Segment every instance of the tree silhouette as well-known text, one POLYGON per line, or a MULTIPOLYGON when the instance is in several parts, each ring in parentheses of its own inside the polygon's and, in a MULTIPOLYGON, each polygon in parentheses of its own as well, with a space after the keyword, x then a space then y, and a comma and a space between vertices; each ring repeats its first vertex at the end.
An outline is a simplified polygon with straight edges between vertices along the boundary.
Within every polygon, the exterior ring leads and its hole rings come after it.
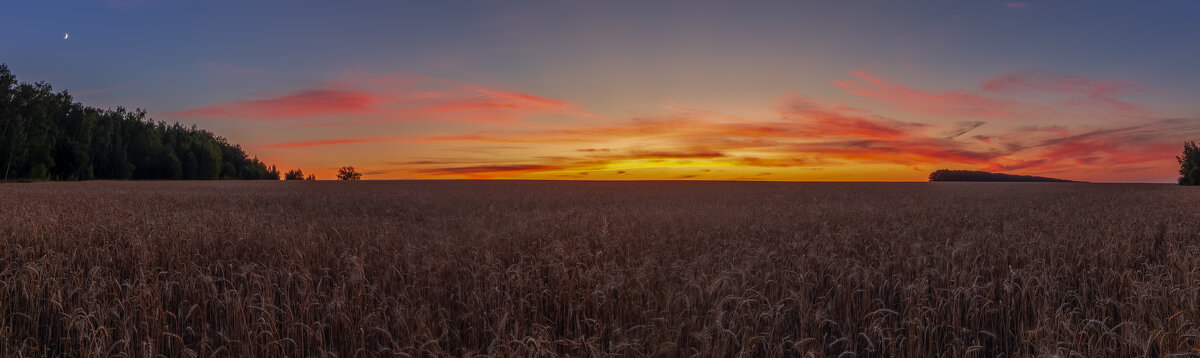
POLYGON ((317 180, 315 176, 316 175, 310 174, 304 179, 307 180, 317 180))
POLYGON ((1195 142, 1185 142, 1183 154, 1176 157, 1180 165, 1180 176, 1177 182, 1181 185, 1200 185, 1200 146, 1195 142))
POLYGON ((0 180, 177 179, 201 180, 222 179, 279 179, 279 173, 275 168, 247 155, 240 147, 208 131, 176 124, 170 125, 147 118, 145 110, 103 109, 86 106, 75 101, 67 91, 55 92, 49 84, 42 82, 32 84, 19 82, 5 64, 0 64, 0 164, 0 180))
POLYGON ((929 175, 929 181, 934 182, 957 181, 996 182, 1071 182, 1070 180, 1024 175, 1015 175, 1000 173, 993 173, 982 171, 958 170, 952 170, 942 169, 934 172, 929 175))
POLYGON ((362 174, 356 171, 353 166, 346 166, 339 169, 337 175, 338 180, 361 180, 362 174))
POLYGON ((286 173, 285 176, 285 180, 305 180, 305 178, 303 172, 299 169, 294 169, 296 170, 291 170, 286 173))

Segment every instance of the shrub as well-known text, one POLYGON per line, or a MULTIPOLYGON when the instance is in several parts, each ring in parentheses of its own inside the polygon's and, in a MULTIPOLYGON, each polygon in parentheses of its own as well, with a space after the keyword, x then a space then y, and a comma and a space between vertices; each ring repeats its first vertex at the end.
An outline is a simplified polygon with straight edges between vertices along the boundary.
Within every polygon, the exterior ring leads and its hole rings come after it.
POLYGON ((362 173, 357 172, 353 166, 347 166, 339 169, 337 176, 338 180, 360 180, 362 176, 362 173))

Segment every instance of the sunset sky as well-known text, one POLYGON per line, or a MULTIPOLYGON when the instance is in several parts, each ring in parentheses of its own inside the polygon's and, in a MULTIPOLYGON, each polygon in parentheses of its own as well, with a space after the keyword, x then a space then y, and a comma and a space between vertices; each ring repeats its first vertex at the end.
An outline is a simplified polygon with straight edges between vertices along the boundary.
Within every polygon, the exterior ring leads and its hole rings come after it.
POLYGON ((354 165, 369 179, 656 179, 864 181, 923 181, 933 169, 971 169, 1096 181, 1174 182, 1183 141, 1200 139, 1200 2, 1192 1, 490 1, 109 1, 21 1, 6 3, 0 27, 0 57, 23 82, 46 81, 91 106, 145 108, 153 119, 207 128, 283 170, 298 168, 329 180, 339 166, 354 165))

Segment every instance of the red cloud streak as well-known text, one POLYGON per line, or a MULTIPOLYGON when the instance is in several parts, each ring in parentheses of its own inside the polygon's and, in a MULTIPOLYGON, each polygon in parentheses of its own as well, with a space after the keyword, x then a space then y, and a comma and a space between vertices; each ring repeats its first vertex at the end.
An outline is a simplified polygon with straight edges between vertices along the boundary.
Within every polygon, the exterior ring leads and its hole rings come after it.
POLYGON ((270 95, 255 99, 232 101, 191 109, 164 113, 170 117, 197 117, 234 118, 250 120, 308 120, 302 126, 359 125, 387 122, 418 121, 487 123, 510 123, 527 116, 553 114, 588 117, 590 115, 568 102, 524 93, 494 89, 478 85, 411 75, 360 75, 347 81, 324 84, 290 92, 270 95), (313 122, 312 119, 327 119, 323 122, 313 122))
POLYGON ((376 98, 370 93, 352 90, 322 89, 307 89, 295 92, 262 99, 227 102, 211 106, 182 111, 168 112, 165 116, 180 117, 238 117, 268 120, 306 118, 334 114, 342 114, 369 110, 376 98))
POLYGON ((358 138, 336 139, 305 141, 292 142, 272 144, 262 146, 262 148, 271 149, 282 149, 308 147, 358 143, 377 142, 398 139, 394 137, 389 137, 387 138, 358 138))

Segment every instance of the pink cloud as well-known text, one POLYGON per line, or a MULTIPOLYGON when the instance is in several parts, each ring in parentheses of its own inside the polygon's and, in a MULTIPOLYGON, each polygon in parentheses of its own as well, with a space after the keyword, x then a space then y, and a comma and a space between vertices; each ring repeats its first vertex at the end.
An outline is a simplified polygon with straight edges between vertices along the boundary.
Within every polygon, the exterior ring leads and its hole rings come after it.
POLYGON ((1142 85, 1134 81, 1117 79, 1113 80, 1097 80, 1081 76, 1036 72, 1023 72, 992 77, 984 81, 980 88, 986 91, 1010 94, 1030 93, 1041 94, 1046 93, 1084 96, 1068 99, 1063 103, 1076 109, 1089 109, 1132 114, 1143 114, 1149 111, 1142 106, 1125 101, 1117 100, 1114 96, 1133 92, 1140 89, 1142 85))
POLYGON ((1038 72, 1021 72, 1023 73, 1006 74, 992 77, 985 80, 979 87, 987 91, 1009 93, 1028 91, 1039 91, 1069 94, 1082 94, 1094 97, 1107 96, 1130 92, 1141 87, 1139 83, 1127 80, 1096 80, 1081 76, 1038 72))
POLYGON ((1129 93, 1141 87, 1139 83, 1125 80, 1096 80, 1081 76, 1033 72, 1000 75, 986 79, 979 87, 983 91, 928 91, 887 82, 863 71, 850 73, 860 80, 837 81, 833 82, 847 93, 868 98, 913 114, 981 119, 1028 120, 1069 119, 1107 117, 1145 117, 1149 112, 1145 107, 1131 102, 1119 100, 1115 96, 1129 93), (1010 97, 1030 93, 1037 94, 1048 101, 1036 102, 1010 97))
POLYGON ((1053 115, 1054 111, 1045 106, 1035 105, 1014 100, 993 97, 961 91, 944 91, 940 92, 928 91, 888 83, 864 72, 860 71, 850 73, 867 84, 854 81, 835 81, 834 83, 848 93, 870 98, 912 113, 930 115, 986 119, 1040 118, 1053 115))
POLYGON ((236 117, 269 120, 309 118, 334 114, 343 114, 366 111, 372 108, 372 104, 376 102, 373 94, 354 90, 330 89, 307 89, 299 91, 253 100, 232 101, 194 109, 164 113, 170 117, 236 117))
POLYGON ((271 149, 283 149, 307 147, 358 143, 379 142, 384 141, 395 140, 398 138, 392 137, 385 137, 381 138, 354 138, 332 139, 306 141, 290 142, 264 145, 260 148, 271 149))
POLYGON ((488 123, 510 123, 529 116, 552 114, 587 117, 591 115, 569 102, 520 92, 496 89, 480 85, 413 75, 399 74, 376 75, 360 73, 353 73, 341 81, 331 82, 292 91, 266 95, 256 98, 224 102, 196 108, 164 113, 169 117, 191 117, 234 118, 252 120, 288 120, 299 121, 297 126, 318 126, 364 124, 391 122, 422 121, 488 123))
MULTIPOLYGON (((1167 150, 1178 151, 1176 147, 1186 139, 1200 134, 1200 121, 1193 120, 1165 119, 1146 124, 1115 128, 1099 129, 1068 136, 1059 136, 1030 143, 1026 147, 1033 155, 1048 158, 1058 158, 1075 159, 1101 157, 1109 159, 1108 162, 1114 164, 1127 164, 1147 160, 1145 153, 1160 153, 1167 150)), ((1162 160, 1174 159, 1170 156, 1156 154, 1152 157, 1162 160)))
POLYGON ((880 117, 863 116, 859 110, 841 106, 826 104, 804 98, 792 98, 789 110, 783 114, 785 118, 796 120, 799 124, 795 127, 805 132, 817 134, 824 136, 841 136, 865 138, 893 138, 904 134, 909 131, 925 126, 917 123, 905 123, 880 117))
POLYGON ((570 103, 554 99, 523 93, 499 91, 475 86, 471 89, 492 98, 505 100, 517 106, 523 106, 535 108, 566 108, 570 106, 570 103))

